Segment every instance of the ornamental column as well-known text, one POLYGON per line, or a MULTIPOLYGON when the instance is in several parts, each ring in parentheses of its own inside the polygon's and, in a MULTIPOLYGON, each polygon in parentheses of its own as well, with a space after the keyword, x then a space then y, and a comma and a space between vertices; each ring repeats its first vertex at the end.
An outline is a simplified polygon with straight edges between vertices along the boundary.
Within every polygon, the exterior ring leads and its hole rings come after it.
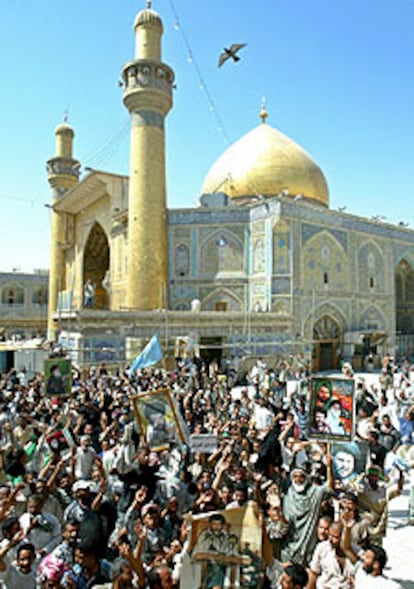
POLYGON ((124 103, 131 116, 130 160, 127 265, 127 306, 132 309, 149 310, 167 306, 168 296, 168 267, 165 144, 164 119, 172 106, 172 93, 174 78, 174 71, 161 61, 161 39, 163 32, 162 22, 158 14, 152 10, 150 1, 148 0, 146 9, 140 12, 135 19, 135 59, 124 66, 122 73, 124 103))

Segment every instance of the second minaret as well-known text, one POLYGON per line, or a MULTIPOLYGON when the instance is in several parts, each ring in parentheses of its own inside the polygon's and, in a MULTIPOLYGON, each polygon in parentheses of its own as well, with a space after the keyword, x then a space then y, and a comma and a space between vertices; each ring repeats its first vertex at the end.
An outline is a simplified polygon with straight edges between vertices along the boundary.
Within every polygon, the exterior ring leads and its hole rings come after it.
POLYGON ((122 79, 124 90, 124 103, 131 116, 130 176, 129 180, 127 268, 127 299, 126 304, 130 309, 149 310, 167 306, 168 292, 167 210, 166 201, 165 137, 164 120, 172 105, 172 94, 174 78, 174 71, 161 61, 161 42, 163 27, 160 17, 151 7, 151 2, 147 0, 147 8, 138 14, 135 21, 135 59, 125 65, 122 71, 122 79))

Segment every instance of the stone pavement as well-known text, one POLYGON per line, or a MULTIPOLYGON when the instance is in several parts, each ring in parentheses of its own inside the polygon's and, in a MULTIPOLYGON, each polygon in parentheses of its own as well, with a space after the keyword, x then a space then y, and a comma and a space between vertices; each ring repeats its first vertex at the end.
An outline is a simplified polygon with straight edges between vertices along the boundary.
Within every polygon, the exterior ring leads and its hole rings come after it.
POLYGON ((414 526, 407 525, 408 517, 408 510, 409 488, 408 482, 406 482, 402 494, 391 501, 389 505, 389 515, 387 535, 383 545, 388 555, 388 563, 385 571, 385 575, 401 583, 403 589, 414 589, 414 526))

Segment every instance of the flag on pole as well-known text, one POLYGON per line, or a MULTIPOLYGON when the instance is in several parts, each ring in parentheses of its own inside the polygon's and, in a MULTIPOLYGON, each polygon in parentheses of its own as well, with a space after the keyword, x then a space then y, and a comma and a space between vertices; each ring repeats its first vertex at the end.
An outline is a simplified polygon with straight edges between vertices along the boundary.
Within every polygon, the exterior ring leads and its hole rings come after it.
POLYGON ((131 365, 130 370, 130 374, 134 374, 138 370, 155 364, 161 360, 163 356, 159 340, 156 333, 141 352, 135 359, 131 365))

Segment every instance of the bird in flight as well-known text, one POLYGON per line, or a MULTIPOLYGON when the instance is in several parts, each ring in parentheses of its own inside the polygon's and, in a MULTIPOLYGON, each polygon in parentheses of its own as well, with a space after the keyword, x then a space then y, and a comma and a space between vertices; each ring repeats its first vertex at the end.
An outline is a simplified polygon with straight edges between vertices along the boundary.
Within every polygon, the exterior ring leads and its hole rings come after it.
POLYGON ((245 42, 244 44, 232 44, 230 48, 224 48, 224 50, 222 54, 221 54, 219 58, 218 67, 221 67, 225 62, 226 61, 231 58, 232 60, 236 62, 240 60, 240 58, 237 54, 237 52, 241 49, 246 46, 245 42))

